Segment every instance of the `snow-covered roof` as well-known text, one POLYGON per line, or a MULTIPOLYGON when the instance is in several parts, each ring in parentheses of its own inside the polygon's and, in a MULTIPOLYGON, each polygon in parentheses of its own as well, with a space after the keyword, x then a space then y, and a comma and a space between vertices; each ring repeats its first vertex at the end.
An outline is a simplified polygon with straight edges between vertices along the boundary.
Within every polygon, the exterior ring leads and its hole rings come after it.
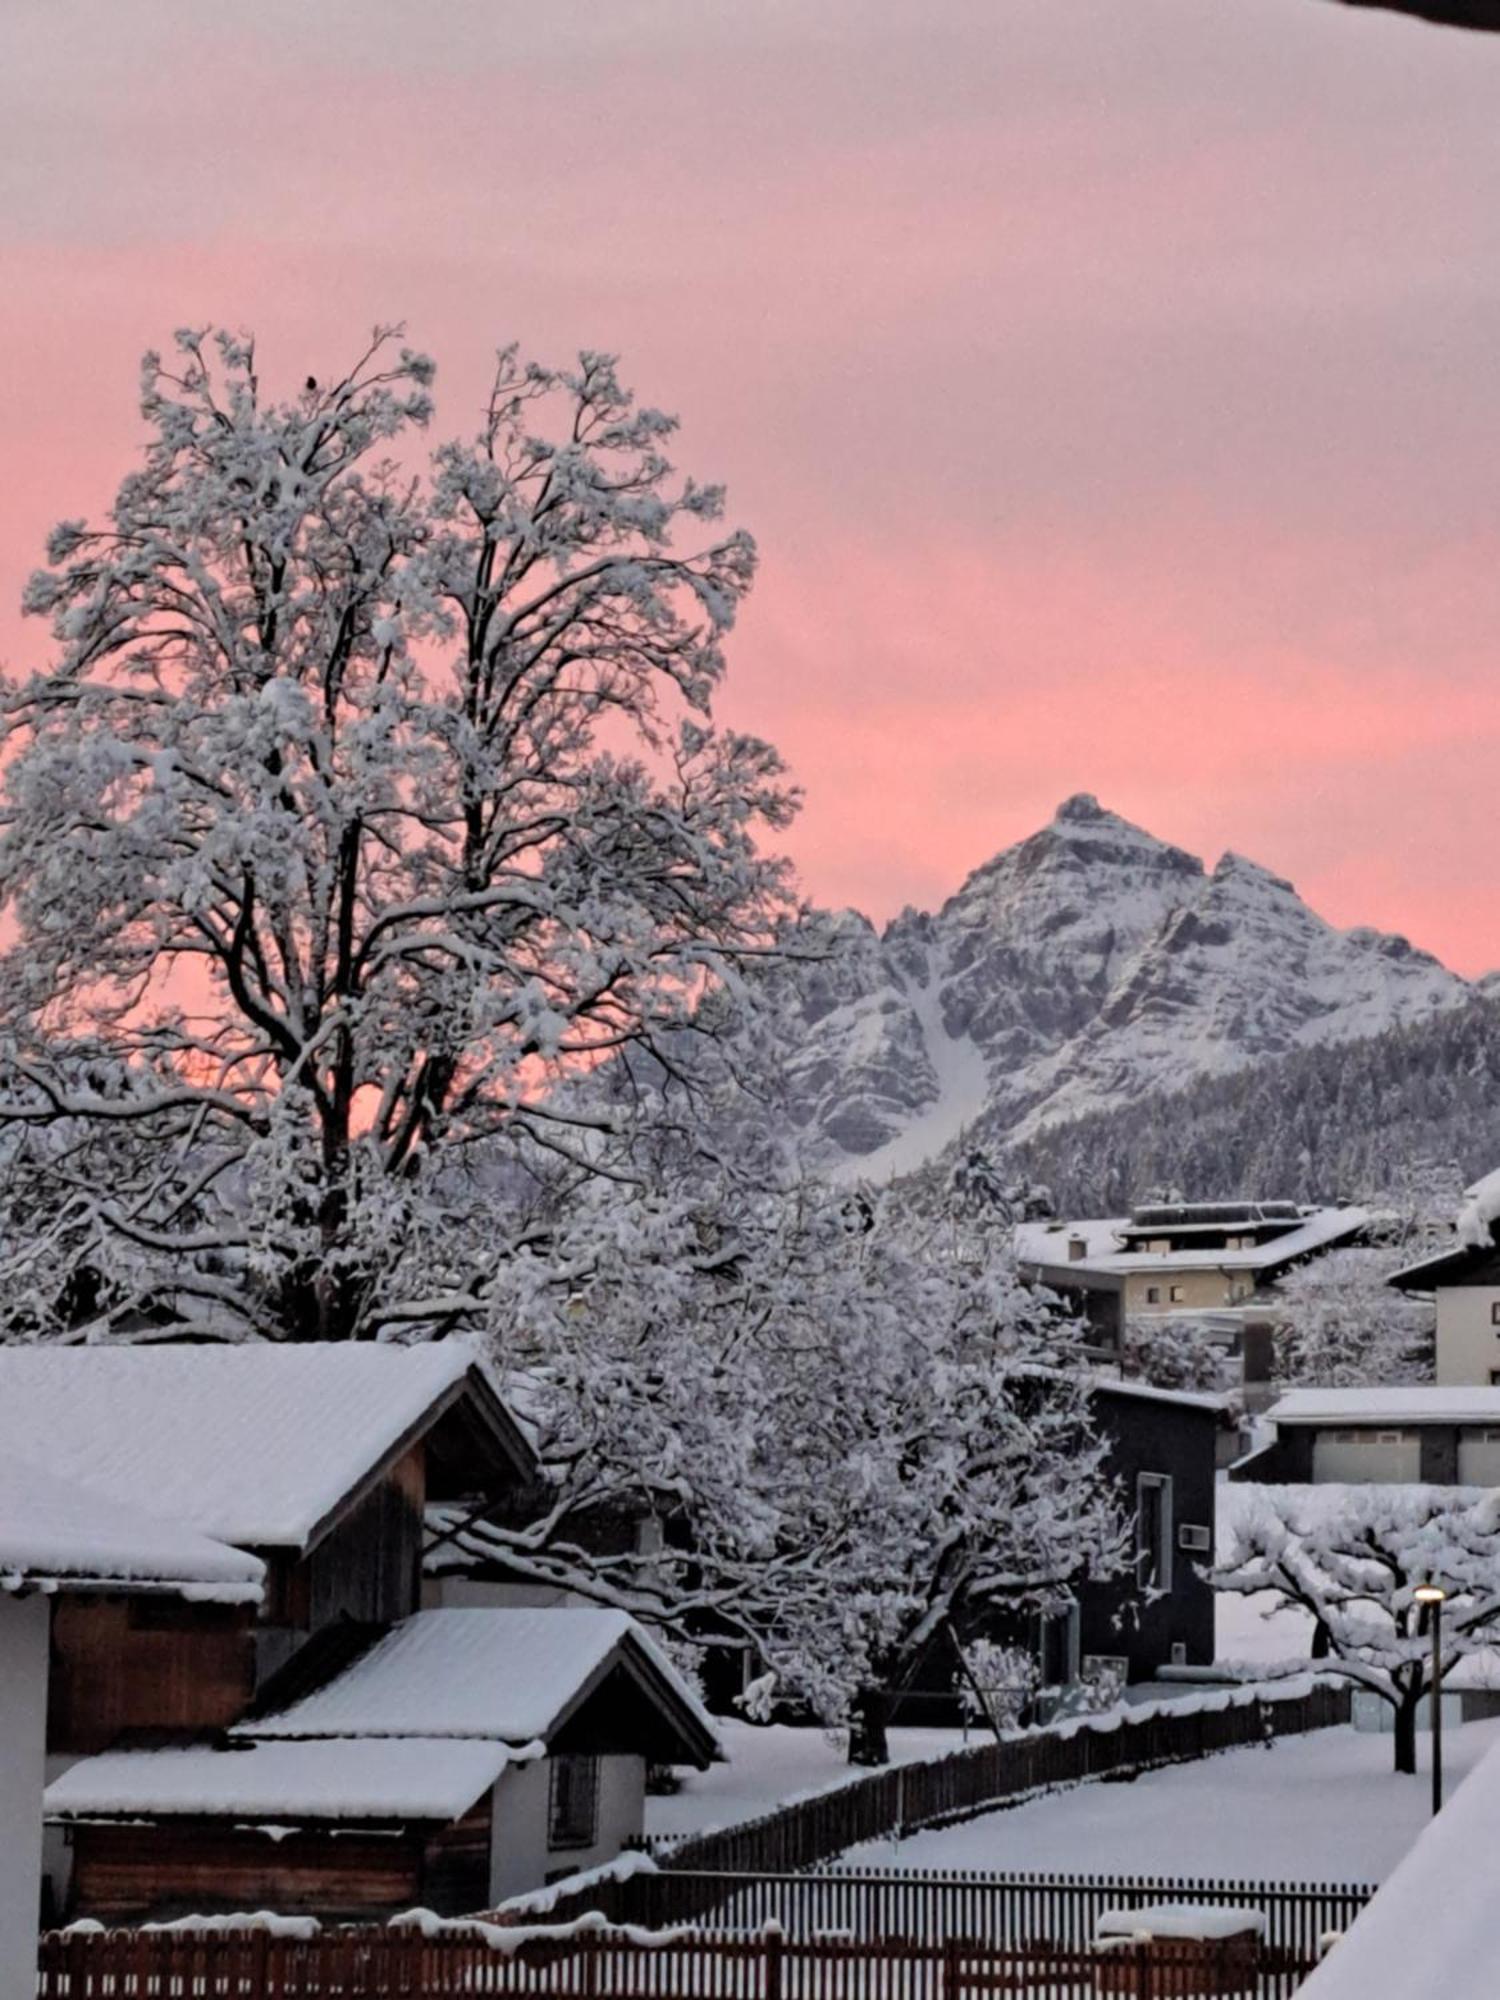
POLYGON ((80 1759, 48 1787, 44 1811, 53 1819, 187 1815, 232 1815, 272 1821, 375 1819, 453 1821, 468 1811, 518 1755, 510 1747, 492 1742, 403 1738, 378 1742, 344 1739, 246 1744, 231 1750, 203 1746, 111 1752, 80 1759))
POLYGON ((51 1590, 131 1590, 165 1592, 210 1601, 253 1602, 260 1598, 264 1565, 254 1556, 164 1520, 106 1494, 61 1477, 23 1457, 8 1452, 0 1456, 0 1591, 30 1587, 51 1590))
POLYGON ((1341 1241, 1365 1228, 1371 1219, 1368 1210, 1352 1207, 1322 1208, 1307 1213, 1298 1227, 1247 1248, 1236 1250, 1198 1248, 1167 1252, 1122 1249, 1119 1232, 1130 1226, 1129 1218, 1092 1219, 1080 1222, 1022 1223, 1014 1232, 1018 1262, 1121 1277, 1148 1271, 1200 1269, 1257 1271, 1273 1269, 1341 1241), (1076 1237, 1084 1242, 1083 1256, 1070 1258, 1069 1242, 1076 1237))
POLYGON ((549 1739, 612 1667, 629 1657, 646 1671, 689 1728, 717 1746, 713 1721, 675 1668, 626 1613, 606 1609, 452 1607, 421 1611, 403 1621, 330 1683, 277 1714, 236 1725, 235 1735, 255 1738, 398 1737, 484 1738, 517 1745, 549 1739))
POLYGON ((1336 1423, 1354 1426, 1363 1423, 1500 1423, 1500 1386, 1423 1384, 1403 1387, 1301 1388, 1290 1390, 1266 1411, 1266 1419, 1273 1423, 1336 1423))
POLYGON ((1094 1378, 1093 1386, 1099 1392, 1118 1395, 1136 1400, 1162 1403, 1201 1410, 1221 1415, 1235 1405, 1235 1398, 1230 1394, 1164 1389, 1142 1382, 1100 1375, 1094 1378))
POLYGON ((60 1477, 79 1480, 109 1498, 241 1547, 305 1547, 342 1502, 460 1391, 476 1362, 474 1350, 461 1341, 411 1346, 354 1343, 260 1344, 238 1346, 0 1347, 0 1459, 30 1453, 60 1477))
POLYGON ((1348 1931, 1298 1991, 1299 2000, 1449 2000, 1493 1992, 1500 1958, 1500 1923, 1493 1878, 1493 1856, 1500 1847, 1500 1749, 1490 1750, 1418 1838, 1348 1931))
POLYGON ((1460 1242, 1469 1247, 1488 1249, 1494 1247, 1496 1222, 1500 1222, 1500 1169, 1495 1169, 1465 1189, 1465 1198, 1456 1218, 1455 1227, 1460 1242))

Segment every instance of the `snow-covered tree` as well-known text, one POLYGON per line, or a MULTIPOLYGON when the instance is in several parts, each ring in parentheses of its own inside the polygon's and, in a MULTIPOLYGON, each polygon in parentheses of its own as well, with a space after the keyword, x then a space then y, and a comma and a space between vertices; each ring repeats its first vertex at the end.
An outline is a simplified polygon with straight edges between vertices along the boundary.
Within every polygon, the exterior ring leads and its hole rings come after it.
POLYGON ((711 724, 725 635, 754 570, 750 538, 718 529, 720 490, 676 478, 664 454, 674 420, 635 403, 604 354, 552 371, 501 352, 479 434, 421 458, 414 441, 431 417, 432 363, 382 330, 353 370, 280 401, 265 395, 250 340, 181 333, 174 362, 148 355, 142 385, 149 444, 103 520, 60 525, 25 602, 52 625, 52 663, 6 685, 0 886, 7 940, 0 958, 0 1331, 12 1338, 159 1329, 284 1338, 386 1337, 469 1319, 499 1267, 508 1157, 542 1152, 605 1173, 627 1111, 568 1098, 561 1081, 639 1050, 691 1077, 694 1042, 787 921, 787 880, 756 838, 785 825, 794 804, 771 748, 711 724))
POLYGON ((1287 1273, 1277 1288, 1274 1305, 1274 1349, 1277 1380, 1334 1387, 1411 1383, 1432 1380, 1434 1319, 1432 1304, 1408 1298, 1385 1283, 1394 1263, 1390 1249, 1337 1248, 1287 1273))
POLYGON ((1122 1376, 1162 1388, 1194 1392, 1218 1392, 1227 1389, 1233 1372, 1225 1348, 1214 1340, 1205 1326, 1190 1315, 1140 1313, 1127 1316, 1120 1352, 1122 1376))
POLYGON ((1383 1700, 1393 1709, 1395 1770, 1415 1771, 1417 1710, 1432 1683, 1429 1612, 1414 1600, 1417 1587, 1434 1583, 1448 1594, 1443 1610, 1443 1671, 1494 1643, 1494 1623, 1500 1616, 1500 1497, 1430 1487, 1326 1486, 1289 1492, 1268 1489, 1261 1503, 1237 1523, 1233 1543, 1209 1578, 1217 1589, 1247 1596, 1269 1593, 1277 1610, 1290 1604, 1310 1614, 1314 1622, 1312 1654, 1320 1670, 1337 1673, 1383 1700))
POLYGON ((512 1579, 571 1589, 700 1646, 738 1642, 782 1697, 805 1700, 829 1723, 856 1722, 855 1754, 881 1758, 888 1696, 946 1625, 974 1627, 988 1606, 1051 1607, 1084 1572, 1107 1573, 1122 1560, 1119 1515, 1082 1381, 1051 1367, 1053 1324, 1045 1301, 1017 1284, 1008 1266, 960 1267, 906 1237, 900 1203, 807 1178, 777 1144, 775 1123, 740 1118, 675 1127, 634 1187, 579 1182, 559 1190, 535 1223, 535 1251, 516 1259, 494 1301, 493 1338, 514 1397, 531 1418, 552 1480, 543 1504, 513 1518, 451 1518, 432 1560, 459 1568, 474 1560, 512 1579))

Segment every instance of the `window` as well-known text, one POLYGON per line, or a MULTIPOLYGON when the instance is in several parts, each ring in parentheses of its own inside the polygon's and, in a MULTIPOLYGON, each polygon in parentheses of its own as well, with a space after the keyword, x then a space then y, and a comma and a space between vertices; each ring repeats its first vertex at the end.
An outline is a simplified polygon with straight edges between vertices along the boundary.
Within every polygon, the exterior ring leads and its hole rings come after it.
POLYGON ((1072 1686, 1079 1679, 1081 1622, 1079 1605, 1074 1600, 1057 1613, 1042 1616, 1040 1623, 1038 1658, 1042 1685, 1048 1687, 1072 1686))
POLYGON ((549 1847, 554 1850, 592 1847, 597 1837, 599 1762, 596 1756, 564 1755, 550 1759, 549 1808, 549 1847))
POLYGON ((1493 1300, 1490 1306, 1490 1322, 1492 1326, 1500 1327, 1500 1300, 1493 1300))
POLYGON ((1490 1382, 1491 1386, 1500 1386, 1500 1369, 1492 1369, 1490 1372, 1490 1382))
POLYGON ((1159 1304, 1161 1300, 1161 1291, 1159 1286, 1147 1286, 1145 1295, 1147 1304, 1159 1304))
POLYGON ((1184 1298, 1184 1287, 1180 1285, 1172 1285, 1169 1289, 1169 1297, 1171 1302, 1176 1303, 1181 1302, 1184 1298))
POLYGON ((1172 1585, 1172 1477, 1164 1474, 1142 1473, 1137 1478, 1137 1505, 1136 1538, 1138 1579, 1143 1589, 1170 1590, 1172 1585))

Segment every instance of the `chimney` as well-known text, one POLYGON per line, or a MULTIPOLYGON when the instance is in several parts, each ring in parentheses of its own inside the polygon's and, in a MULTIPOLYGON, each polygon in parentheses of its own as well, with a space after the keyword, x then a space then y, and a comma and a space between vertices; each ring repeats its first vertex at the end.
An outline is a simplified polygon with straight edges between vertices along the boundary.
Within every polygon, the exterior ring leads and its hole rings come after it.
POLYGON ((1083 1260, 1087 1252, 1087 1241, 1081 1235, 1075 1234, 1069 1237, 1067 1246, 1069 1262, 1083 1260))

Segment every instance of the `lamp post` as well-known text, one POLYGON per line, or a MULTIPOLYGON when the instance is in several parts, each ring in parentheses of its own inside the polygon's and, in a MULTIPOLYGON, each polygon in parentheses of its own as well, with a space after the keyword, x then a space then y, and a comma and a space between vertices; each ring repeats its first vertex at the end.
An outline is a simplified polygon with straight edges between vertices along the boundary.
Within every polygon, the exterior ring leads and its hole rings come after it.
POLYGON ((1432 1810, 1435 1815, 1442 1807, 1441 1682, 1442 1678, 1441 1639, 1442 1609, 1447 1593, 1437 1584, 1417 1586, 1413 1593, 1414 1601, 1431 1611, 1432 1657, 1430 1700, 1432 1752, 1432 1810))

